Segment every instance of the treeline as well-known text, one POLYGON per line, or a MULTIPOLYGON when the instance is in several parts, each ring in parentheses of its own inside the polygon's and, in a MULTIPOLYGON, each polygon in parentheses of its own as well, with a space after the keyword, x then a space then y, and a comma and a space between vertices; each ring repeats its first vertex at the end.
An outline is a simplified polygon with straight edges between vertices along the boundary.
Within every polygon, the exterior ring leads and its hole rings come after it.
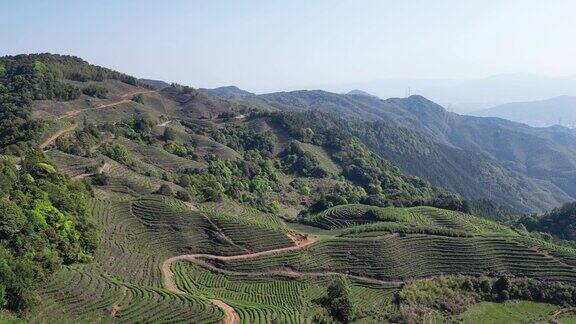
POLYGON ((46 53, 38 54, 19 55, 5 58, 28 64, 36 62, 40 62, 46 66, 48 72, 57 79, 64 79, 82 82, 93 81, 102 81, 109 79, 118 80, 127 84, 153 89, 149 84, 140 81, 136 78, 122 73, 98 66, 92 65, 78 57, 66 55, 62 55, 46 53))
POLYGON ((518 222, 518 224, 522 224, 527 230, 535 232, 543 232, 548 233, 557 239, 562 240, 567 240, 572 241, 576 240, 576 202, 570 202, 572 203, 567 203, 562 206, 551 211, 543 214, 542 215, 534 214, 523 216, 518 222))

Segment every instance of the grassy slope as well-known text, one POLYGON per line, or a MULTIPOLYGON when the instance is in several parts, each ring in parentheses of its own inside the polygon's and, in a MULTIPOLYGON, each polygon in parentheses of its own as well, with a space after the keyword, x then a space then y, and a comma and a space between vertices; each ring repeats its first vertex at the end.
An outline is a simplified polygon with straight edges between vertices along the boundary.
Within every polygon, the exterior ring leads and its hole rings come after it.
POLYGON ((456 320, 466 323, 492 323, 496 324, 515 323, 524 323, 545 322, 551 319, 550 314, 559 307, 549 304, 532 302, 528 301, 511 301, 502 303, 483 302, 473 306, 460 316, 456 320))

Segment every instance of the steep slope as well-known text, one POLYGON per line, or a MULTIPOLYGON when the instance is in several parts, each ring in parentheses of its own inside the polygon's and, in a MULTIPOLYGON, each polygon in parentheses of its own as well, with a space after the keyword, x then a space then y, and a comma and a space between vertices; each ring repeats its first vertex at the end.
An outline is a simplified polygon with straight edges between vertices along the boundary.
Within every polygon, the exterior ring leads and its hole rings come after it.
POLYGON ((494 107, 469 113, 474 116, 485 117, 497 117, 525 124, 536 127, 545 127, 555 125, 561 125, 573 127, 576 120, 576 96, 560 96, 544 100, 524 102, 517 102, 504 104, 494 107))

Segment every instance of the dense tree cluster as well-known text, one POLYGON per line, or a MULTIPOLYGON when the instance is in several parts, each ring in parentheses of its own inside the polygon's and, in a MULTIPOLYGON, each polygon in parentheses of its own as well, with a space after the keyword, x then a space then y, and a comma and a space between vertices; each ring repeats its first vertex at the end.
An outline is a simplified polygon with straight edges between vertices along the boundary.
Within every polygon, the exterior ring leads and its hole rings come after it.
POLYGON ((69 263, 90 260, 97 243, 96 231, 90 220, 91 214, 87 199, 88 191, 82 182, 69 183, 62 174, 58 173, 50 161, 40 154, 30 154, 24 160, 19 171, 14 164, 5 161, 0 163, 0 309, 3 305, 12 310, 21 310, 29 306, 34 301, 33 285, 56 269, 62 263, 69 263))
POLYGON ((332 315, 342 323, 349 323, 354 320, 355 312, 355 308, 351 296, 351 291, 348 282, 343 278, 337 277, 327 290, 327 295, 325 303, 332 315))
POLYGON ((569 240, 573 241, 576 240, 576 202, 571 202, 542 215, 533 214, 522 217, 517 223, 524 225, 527 230, 531 231, 546 232, 551 234, 558 239, 565 240, 569 240))
POLYGON ((152 129, 154 125, 152 121, 148 116, 142 115, 138 115, 133 118, 112 123, 108 123, 100 126, 100 130, 109 132, 113 134, 117 137, 122 136, 132 140, 151 145, 158 141, 152 133, 152 129))
POLYGON ((101 152, 105 155, 114 160, 129 167, 134 167, 135 163, 126 147, 117 143, 112 144, 104 144, 101 148, 101 152))
POLYGON ((258 132, 245 126, 228 125, 223 128, 212 128, 207 132, 210 137, 219 142, 237 151, 242 152, 253 150, 259 152, 263 157, 268 158, 272 157, 277 140, 275 135, 269 131, 261 133, 258 132))
POLYGON ((175 155, 182 157, 188 157, 192 159, 197 159, 197 157, 194 152, 194 147, 188 144, 180 143, 176 141, 168 141, 163 145, 163 149, 168 152, 175 155))
POLYGON ((56 147, 60 150, 67 153, 79 156, 92 156, 95 152, 93 149, 101 144, 103 139, 100 129, 93 124, 85 123, 84 127, 75 131, 71 136, 63 136, 57 139, 56 143, 56 147))
POLYGON ((97 98, 104 99, 107 97, 108 91, 105 87, 99 85, 93 84, 85 86, 82 90, 82 93, 89 96, 97 98))
MULTIPOLYGON (((6 56, 0 58, 0 152, 19 155, 18 159, 8 158, 0 160, 0 308, 23 310, 34 301, 33 286, 57 269, 60 264, 86 261, 90 260, 97 243, 97 234, 90 220, 91 214, 87 199, 88 189, 82 182, 69 182, 36 147, 35 142, 39 136, 43 124, 32 120, 30 106, 32 100, 71 100, 79 97, 83 91, 70 80, 83 81, 94 79, 116 78, 129 81, 118 73, 89 65, 77 58, 47 54, 6 56), (95 77, 81 77, 91 75, 95 77)), ((78 142, 99 137, 99 133, 88 126, 83 133, 75 134, 78 142)), ((71 147, 65 142, 59 142, 60 146, 74 153, 85 153, 86 147, 71 147)))
POLYGON ((279 189, 278 176, 279 166, 275 160, 263 158, 257 151, 246 151, 243 159, 234 161, 226 161, 213 156, 207 158, 208 166, 207 172, 193 170, 180 176, 179 184, 188 189, 191 195, 200 201, 218 201, 228 197, 253 206, 267 212, 280 212, 278 203, 267 199, 270 193, 279 189))
POLYGON ((32 100, 45 99, 67 100, 77 98, 80 94, 80 90, 73 86, 60 81, 48 69, 45 64, 37 60, 22 60, 17 57, 2 57, 0 61, 0 149, 5 150, 11 145, 23 146, 25 142, 29 142, 38 136, 40 124, 31 120, 31 112, 29 106, 32 100))
POLYGON ((89 64, 80 58, 72 56, 52 54, 44 53, 46 54, 39 54, 21 55, 10 57, 16 60, 27 62, 32 61, 38 61, 43 62, 54 76, 59 79, 64 79, 82 82, 93 81, 102 81, 108 79, 118 80, 126 84, 135 85, 152 89, 151 86, 138 80, 134 77, 115 71, 101 67, 89 64))

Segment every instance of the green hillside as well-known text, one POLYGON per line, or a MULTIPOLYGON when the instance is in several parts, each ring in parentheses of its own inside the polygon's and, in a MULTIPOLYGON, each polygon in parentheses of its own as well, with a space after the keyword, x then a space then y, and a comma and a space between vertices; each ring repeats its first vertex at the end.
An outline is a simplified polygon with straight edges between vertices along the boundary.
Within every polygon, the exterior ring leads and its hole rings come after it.
MULTIPOLYGON (((508 310, 526 309, 532 318, 568 319, 576 302, 576 250, 569 244, 529 230, 546 230, 565 240, 572 238, 557 231, 559 213, 517 221, 514 226, 473 215, 480 206, 449 190, 457 179, 463 183, 484 172, 499 175, 498 184, 510 183, 494 196, 517 210, 545 207, 553 198, 519 177, 472 155, 460 164, 448 164, 461 157, 454 147, 427 140, 398 126, 341 120, 319 113, 272 110, 270 95, 255 103, 243 100, 256 95, 236 91, 230 101, 178 84, 154 88, 132 77, 89 64, 77 58, 44 54, 0 58, 2 94, 10 99, 1 112, 15 119, 4 121, 0 163, 0 283, 0 320, 16 318, 33 323, 91 322, 290 323, 366 323, 448 321, 480 316, 504 320, 508 310), (428 161, 430 171, 420 175, 442 180, 447 165, 458 169, 473 164, 472 170, 453 174, 440 188, 402 170, 419 168, 428 161), (24 87, 14 86, 21 78, 27 80, 24 87)), ((506 209, 490 201, 482 210, 496 213, 500 220, 512 220, 506 209)), ((285 94, 285 107, 302 108, 309 104, 285 94)), ((377 99, 352 95, 341 104, 377 99)), ((477 187, 464 192, 466 197, 484 198, 477 187)))

